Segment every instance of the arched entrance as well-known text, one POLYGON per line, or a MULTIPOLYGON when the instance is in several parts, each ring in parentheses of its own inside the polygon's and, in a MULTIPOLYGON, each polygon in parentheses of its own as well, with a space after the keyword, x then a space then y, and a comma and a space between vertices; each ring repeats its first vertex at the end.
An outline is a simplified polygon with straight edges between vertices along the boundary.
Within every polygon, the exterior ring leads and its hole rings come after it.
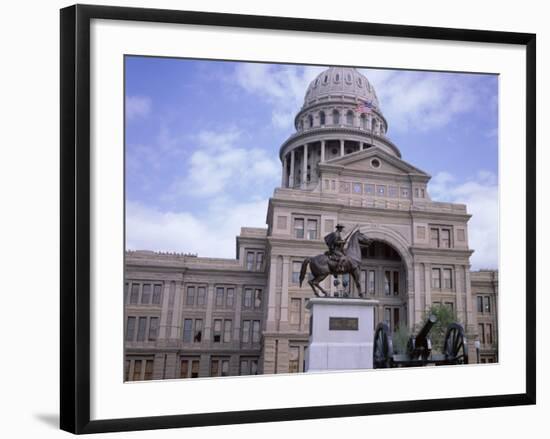
POLYGON ((412 259, 406 240, 394 231, 383 226, 365 226, 360 228, 362 233, 373 240, 371 245, 362 249, 361 279, 362 289, 366 298, 378 300, 379 304, 375 307, 375 326, 380 322, 386 322, 393 333, 400 325, 411 325, 409 311, 415 305, 409 302, 412 296, 409 292, 413 289, 412 266, 412 259))

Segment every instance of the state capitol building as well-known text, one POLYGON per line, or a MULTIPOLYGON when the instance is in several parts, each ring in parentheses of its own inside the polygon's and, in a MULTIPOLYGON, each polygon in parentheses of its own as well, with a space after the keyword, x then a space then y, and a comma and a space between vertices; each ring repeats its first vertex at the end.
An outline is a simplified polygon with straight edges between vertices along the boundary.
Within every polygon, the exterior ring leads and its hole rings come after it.
MULTIPOLYGON (((314 293, 306 282, 299 288, 299 272, 304 259, 327 251, 323 238, 339 223, 345 226, 344 235, 356 226, 374 243, 363 250, 361 288, 367 298, 380 301, 375 308, 375 324, 384 320, 392 331, 404 323, 411 329, 422 320, 425 311, 434 304, 451 307, 467 331, 470 362, 477 362, 473 340, 480 340, 480 362, 497 362, 497 319, 498 271, 470 271, 470 257, 473 251, 468 244, 468 223, 470 216, 465 205, 431 200, 428 190, 430 175, 404 160, 398 147, 387 137, 388 123, 381 111, 375 90, 364 75, 353 68, 331 67, 317 76, 307 88, 302 108, 295 116, 295 131, 280 147, 281 185, 275 189, 266 213, 266 228, 242 228, 236 239, 236 259, 205 258, 186 254, 168 254, 149 251, 127 251, 125 259, 125 379, 130 381, 236 375, 303 372, 308 339, 309 315, 305 305, 314 293), (366 111, 356 111, 363 102, 371 106, 366 111)), ((334 278, 330 275, 322 284, 325 289, 335 293, 334 278)))

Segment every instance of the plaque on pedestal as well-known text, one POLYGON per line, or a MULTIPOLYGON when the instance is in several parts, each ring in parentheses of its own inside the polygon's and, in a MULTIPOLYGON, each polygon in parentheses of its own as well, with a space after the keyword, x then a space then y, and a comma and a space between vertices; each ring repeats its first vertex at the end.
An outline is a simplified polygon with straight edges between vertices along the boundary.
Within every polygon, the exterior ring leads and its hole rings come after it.
POLYGON ((306 372, 315 372, 337 370, 369 369, 373 367, 374 310, 374 306, 378 304, 377 300, 341 298, 312 298, 306 307, 310 310, 310 328, 309 345, 306 352, 305 365, 306 372))

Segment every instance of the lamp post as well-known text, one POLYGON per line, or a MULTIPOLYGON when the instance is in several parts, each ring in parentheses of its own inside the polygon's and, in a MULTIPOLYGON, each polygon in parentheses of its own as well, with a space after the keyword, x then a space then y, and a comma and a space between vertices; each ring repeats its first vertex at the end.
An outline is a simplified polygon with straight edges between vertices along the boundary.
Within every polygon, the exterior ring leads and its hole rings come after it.
POLYGON ((480 361, 480 348, 481 344, 479 340, 475 340, 474 344, 476 351, 476 356, 477 362, 479 365, 480 361))

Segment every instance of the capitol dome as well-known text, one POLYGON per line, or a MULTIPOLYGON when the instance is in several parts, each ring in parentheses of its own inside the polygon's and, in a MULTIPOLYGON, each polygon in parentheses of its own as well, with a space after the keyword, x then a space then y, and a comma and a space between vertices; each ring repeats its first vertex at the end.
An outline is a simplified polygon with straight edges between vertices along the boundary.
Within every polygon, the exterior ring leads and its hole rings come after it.
POLYGON ((331 162, 344 156, 372 148, 376 148, 398 158, 402 157, 399 149, 387 138, 388 124, 381 110, 379 101, 373 86, 364 75, 354 68, 348 67, 330 67, 318 75, 309 85, 305 93, 304 104, 295 116, 294 123, 296 131, 280 147, 280 156, 283 167, 283 187, 313 190, 319 187, 320 164, 331 162))
POLYGON ((372 103, 373 107, 379 109, 379 102, 375 90, 366 77, 354 68, 344 67, 331 67, 320 74, 311 82, 306 92, 304 100, 304 107, 310 106, 328 99, 335 97, 345 98, 364 101, 372 103))

